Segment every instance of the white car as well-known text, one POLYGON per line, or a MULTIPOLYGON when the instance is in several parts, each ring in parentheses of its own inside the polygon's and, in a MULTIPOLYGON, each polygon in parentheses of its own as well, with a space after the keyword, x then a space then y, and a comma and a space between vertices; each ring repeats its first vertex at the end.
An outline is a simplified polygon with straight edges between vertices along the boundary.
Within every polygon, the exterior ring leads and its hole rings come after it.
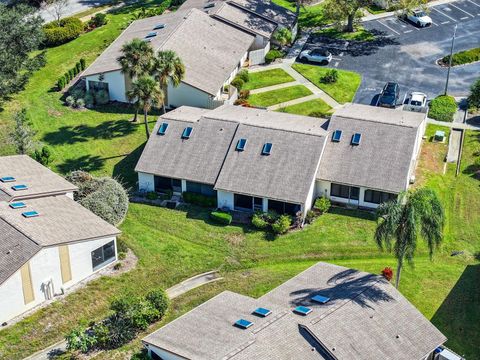
POLYGON ((322 49, 312 49, 308 50, 305 50, 301 52, 299 56, 299 60, 306 60, 310 62, 315 62, 326 65, 327 64, 332 60, 332 55, 328 50, 322 49))
POLYGON ((409 11, 407 14, 407 19, 413 23, 420 27, 424 27, 431 26, 432 24, 432 19, 422 10, 412 10, 414 11, 409 11))
POLYGON ((427 107, 427 103, 428 99, 426 94, 419 92, 413 92, 408 95, 408 96, 405 102, 404 110, 422 112, 427 107))

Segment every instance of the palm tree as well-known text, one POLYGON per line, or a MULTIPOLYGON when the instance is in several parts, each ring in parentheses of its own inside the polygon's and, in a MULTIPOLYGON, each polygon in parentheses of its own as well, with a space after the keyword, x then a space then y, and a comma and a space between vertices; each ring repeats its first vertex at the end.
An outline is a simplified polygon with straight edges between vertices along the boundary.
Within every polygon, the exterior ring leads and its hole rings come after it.
POLYGON ((440 243, 443 236, 443 228, 445 219, 443 207, 435 192, 430 189, 423 188, 410 192, 400 194, 396 200, 386 202, 380 205, 377 210, 377 226, 374 238, 381 250, 385 246, 388 251, 393 251, 397 261, 396 287, 398 288, 403 264, 405 259, 412 266, 417 243, 417 237, 421 237, 426 241, 431 259, 434 250, 440 243))
MULTIPOLYGON (((123 45, 121 49, 122 55, 117 58, 117 60, 120 64, 122 73, 126 74, 133 80, 140 76, 147 74, 151 71, 154 55, 154 51, 149 43, 138 39, 134 39, 123 45)), ((138 114, 138 107, 136 107, 135 117, 133 121, 136 122, 138 114)), ((128 101, 131 101, 130 97, 128 101)))
MULTIPOLYGON (((160 51, 157 55, 154 62, 152 73, 166 95, 168 83, 170 80, 172 84, 175 87, 179 86, 185 75, 185 67, 182 61, 179 57, 175 52, 170 50, 160 51)), ((165 102, 163 105, 163 111, 165 114, 165 102)))
POLYGON ((144 115, 144 119, 147 141, 149 137, 149 131, 147 118, 148 112, 153 106, 159 106, 163 103, 164 97, 164 93, 156 80, 149 76, 144 75, 132 82, 132 87, 127 93, 128 99, 136 99, 137 108, 141 106, 143 109, 144 115))

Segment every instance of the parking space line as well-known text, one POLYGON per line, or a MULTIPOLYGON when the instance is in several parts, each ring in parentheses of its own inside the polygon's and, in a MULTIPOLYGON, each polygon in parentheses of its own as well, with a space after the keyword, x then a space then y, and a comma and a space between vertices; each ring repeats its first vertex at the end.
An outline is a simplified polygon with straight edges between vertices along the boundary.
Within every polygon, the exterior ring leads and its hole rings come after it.
POLYGON ((432 7, 432 9, 438 12, 444 16, 454 21, 455 22, 457 22, 457 20, 451 17, 443 12, 439 10, 434 7, 432 7))
POLYGON ((460 18, 460 20, 464 20, 470 18, 467 16, 460 18))
MULTIPOLYGON (((475 16, 464 10, 457 6, 452 3, 449 3, 450 6, 452 6, 457 9, 472 17, 473 19, 475 16)), ((460 18, 463 19, 465 18, 460 18)))
POLYGON ((478 7, 480 7, 480 5, 475 3, 476 2, 474 2, 470 0, 465 0, 467 1, 478 7))
POLYGON ((378 23, 379 23, 387 28, 398 35, 400 35, 400 33, 393 29, 389 26, 385 24, 379 20, 378 19, 378 23))
POLYGON ((408 31, 404 31, 404 33, 409 33, 413 31, 414 30, 406 30, 408 31))
POLYGON ((442 25, 450 23, 450 21, 445 21, 440 23, 442 24, 442 25))

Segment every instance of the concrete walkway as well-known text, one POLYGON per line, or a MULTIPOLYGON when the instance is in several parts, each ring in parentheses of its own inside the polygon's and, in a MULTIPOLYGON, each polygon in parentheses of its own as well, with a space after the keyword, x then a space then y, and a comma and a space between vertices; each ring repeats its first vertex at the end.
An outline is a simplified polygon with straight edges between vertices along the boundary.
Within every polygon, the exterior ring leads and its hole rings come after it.
MULTIPOLYGON (((179 296, 184 294, 189 291, 206 284, 223 279, 219 275, 217 271, 211 271, 206 273, 200 274, 185 280, 182 282, 166 290, 166 292, 170 299, 173 299, 179 296)), ((55 358, 55 355, 59 355, 66 352, 66 342, 63 340, 28 357, 23 360, 50 360, 55 358)))

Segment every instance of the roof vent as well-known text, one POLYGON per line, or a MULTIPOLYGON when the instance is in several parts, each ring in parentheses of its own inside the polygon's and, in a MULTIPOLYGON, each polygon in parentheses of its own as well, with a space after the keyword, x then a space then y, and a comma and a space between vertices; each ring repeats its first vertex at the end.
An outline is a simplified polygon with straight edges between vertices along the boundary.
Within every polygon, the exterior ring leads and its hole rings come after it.
POLYGON ((270 155, 272 147, 272 144, 270 143, 265 143, 262 150, 262 155, 270 155))
POLYGON ((151 42, 152 39, 150 38, 146 38, 142 39, 144 42, 151 42))
POLYGON ((313 300, 311 301, 318 303, 323 304, 327 303, 330 299, 329 297, 325 297, 320 295, 316 295, 310 299, 313 300))
POLYGON ((244 151, 246 145, 247 139, 242 138, 238 140, 236 148, 237 151, 244 151))
POLYGON ((246 329, 252 326, 253 324, 254 323, 247 320, 243 319, 240 319, 236 321, 234 325, 240 328, 245 329, 246 329))
POLYGON ((359 133, 355 133, 352 137, 351 144, 354 145, 359 145, 361 140, 361 134, 359 133))
POLYGON ((335 130, 333 133, 332 137, 332 141, 335 142, 339 142, 341 140, 342 132, 341 130, 335 130))
POLYGON ((28 190, 28 186, 23 184, 18 184, 20 185, 15 185, 11 187, 14 191, 28 190))
POLYGON ((215 3, 208 3, 204 6, 204 10, 205 9, 213 8, 215 5, 215 3))
POLYGON ((261 317, 265 317, 271 314, 271 312, 270 310, 265 308, 259 307, 252 313, 261 317))
POLYGON ((157 132, 158 135, 165 135, 166 131, 168 127, 168 123, 164 123, 166 122, 162 123, 157 132))
POLYGON ((36 211, 32 210, 32 211, 23 212, 22 215, 23 216, 26 218, 38 217, 39 215, 40 214, 36 211))
POLYGON ((305 316, 311 313, 312 311, 312 309, 307 307, 301 306, 297 306, 293 311, 298 314, 305 316))
POLYGON ((166 24, 160 23, 162 24, 158 24, 152 29, 154 30, 158 30, 162 29, 166 27, 166 24))
POLYGON ((189 139, 193 130, 193 128, 191 127, 186 127, 183 132, 182 135, 182 139, 189 139))
POLYGON ((153 32, 149 32, 145 37, 145 39, 149 38, 153 38, 153 37, 157 36, 157 32, 151 31, 153 32))
POLYGON ((1 176, 0 181, 5 183, 8 182, 14 182, 16 179, 14 177, 10 176, 4 176, 6 177, 2 177, 1 176))
POLYGON ((14 209, 25 208, 26 206, 27 205, 23 202, 14 202, 9 204, 10 208, 14 209))

